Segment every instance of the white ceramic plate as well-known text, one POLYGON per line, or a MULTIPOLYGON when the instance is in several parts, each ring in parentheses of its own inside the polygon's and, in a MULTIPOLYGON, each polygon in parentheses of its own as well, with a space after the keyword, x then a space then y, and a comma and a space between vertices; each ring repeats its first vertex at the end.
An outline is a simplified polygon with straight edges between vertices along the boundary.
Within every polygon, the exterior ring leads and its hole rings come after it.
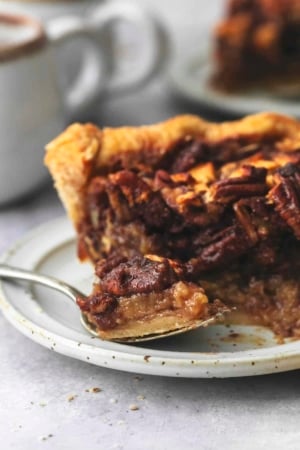
POLYGON ((211 53, 208 48, 203 48, 197 55, 193 55, 182 57, 178 57, 170 72, 169 76, 173 90, 182 97, 204 107, 220 112, 231 114, 237 116, 246 115, 266 111, 275 112, 300 118, 300 97, 294 99, 277 96, 260 91, 248 93, 230 94, 224 94, 215 90, 208 85, 208 80, 212 71, 211 60, 211 53))
MULTIPOLYGON (((77 307, 58 293, 42 287, 4 281, 1 283, 0 302, 3 313, 12 324, 26 336, 51 350, 97 365, 131 372, 158 375, 184 377, 229 377, 253 375, 284 371, 300 368, 300 342, 294 342, 278 345, 271 332, 261 327, 241 326, 213 326, 194 331, 181 336, 135 345, 128 345, 106 342, 90 336, 81 326, 77 307)), ((36 229, 12 247, 2 260, 11 265, 34 270, 60 278, 74 285, 86 293, 90 291, 93 277, 91 267, 87 264, 80 264, 76 258, 76 250, 73 231, 67 220, 63 218, 46 224, 36 229)))

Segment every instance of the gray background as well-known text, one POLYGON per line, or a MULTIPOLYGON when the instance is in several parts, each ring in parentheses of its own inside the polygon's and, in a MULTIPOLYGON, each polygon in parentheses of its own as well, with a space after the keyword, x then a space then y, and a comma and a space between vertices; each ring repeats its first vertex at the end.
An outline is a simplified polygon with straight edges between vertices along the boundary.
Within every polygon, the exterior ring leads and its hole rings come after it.
MULTIPOLYGON (((300 418, 300 385, 299 372, 247 378, 200 380, 176 379, 145 376, 141 377, 97 367, 51 352, 22 336, 0 314, 0 428, 1 448, 29 450, 40 449, 199 449, 296 449, 300 448, 299 422, 300 418), (94 385, 102 389, 99 393, 85 392, 94 385), (137 404, 139 409, 135 411, 130 410, 130 404, 137 404), (70 395, 76 396, 73 401, 67 401, 70 395)), ((134 94, 111 100, 104 100, 94 107, 88 117, 103 125, 138 124, 156 122, 178 113, 195 112, 208 116, 206 112, 187 104, 179 103, 171 94, 167 76, 162 76, 134 94)), ((202 38, 203 33, 210 29, 220 12, 221 2, 216 0, 139 0, 159 15, 166 23, 173 37, 176 57, 187 49, 196 49, 202 38)), ((41 223, 63 214, 63 210, 49 182, 46 187, 26 201, 0 209, 0 246, 1 252, 26 231, 41 223)))

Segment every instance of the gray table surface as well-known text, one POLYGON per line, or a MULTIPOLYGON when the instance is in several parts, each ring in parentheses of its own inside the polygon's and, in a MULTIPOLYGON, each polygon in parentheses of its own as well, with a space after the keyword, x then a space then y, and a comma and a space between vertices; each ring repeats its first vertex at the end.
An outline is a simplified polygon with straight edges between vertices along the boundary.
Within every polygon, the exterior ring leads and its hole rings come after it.
MULTIPOLYGON (((143 376, 96 367, 52 352, 26 338, 12 327, 0 313, 0 427, 1 449, 12 449, 33 450, 41 448, 48 449, 208 449, 300 449, 300 379, 298 371, 266 376, 243 378, 199 380, 177 379, 149 376, 143 376), (102 389, 99 393, 86 392, 94 386, 102 389), (129 409, 132 404, 138 405, 137 411, 129 409)), ((162 77, 137 93, 101 103, 93 113, 94 120, 103 125, 137 124, 158 121, 178 113, 195 112, 195 108, 178 102, 171 96, 166 78, 162 77)), ((65 214, 50 183, 40 192, 23 202, 0 209, 0 250, 4 251, 16 239, 39 224, 65 214)), ((200 31, 197 22, 208 28, 219 12, 220 1, 188 0, 165 1, 143 0, 151 7, 159 12, 169 26, 177 46, 183 49, 188 35, 190 42, 198 42, 191 35, 197 36, 200 31)))

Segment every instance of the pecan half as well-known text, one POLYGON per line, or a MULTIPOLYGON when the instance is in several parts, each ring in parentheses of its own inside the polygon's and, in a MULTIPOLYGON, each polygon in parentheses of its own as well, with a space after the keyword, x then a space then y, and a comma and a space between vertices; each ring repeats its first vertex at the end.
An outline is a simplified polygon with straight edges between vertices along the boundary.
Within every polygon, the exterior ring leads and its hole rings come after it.
POLYGON ((242 166, 242 173, 240 177, 232 178, 227 178, 216 183, 212 186, 210 194, 216 202, 229 203, 241 198, 246 197, 258 196, 266 194, 268 190, 266 182, 266 177, 267 171, 263 168, 256 168, 252 166, 242 166))
POLYGON ((213 269, 225 264, 229 263, 234 259, 241 255, 254 245, 252 241, 244 230, 237 224, 233 224, 215 235, 213 241, 203 248, 198 257, 193 258, 186 263, 186 267, 187 275, 193 278, 197 277, 201 272, 213 269))
POLYGON ((128 170, 123 170, 109 176, 111 184, 121 192, 123 198, 119 200, 122 209, 124 203, 129 206, 132 215, 131 220, 135 218, 141 218, 145 224, 147 226, 151 228, 159 228, 168 226, 173 221, 172 212, 164 201, 159 192, 154 192, 148 184, 143 179, 133 172, 128 170))
POLYGON ((136 256, 129 260, 120 263, 110 270, 103 274, 101 281, 101 288, 106 293, 117 296, 126 296, 134 294, 146 293, 156 291, 160 291, 170 286, 178 280, 177 272, 177 267, 170 262, 167 258, 159 258, 159 261, 141 256, 136 256))
POLYGON ((236 215, 238 221, 248 235, 251 240, 255 243, 259 240, 264 240, 277 235, 284 230, 286 230, 286 225, 274 210, 272 206, 267 203, 266 197, 250 197, 252 198, 241 199, 233 205, 233 209, 236 215))
POLYGON ((293 231, 297 239, 300 239, 300 175, 299 168, 292 163, 286 165, 281 169, 279 171, 279 183, 273 187, 269 193, 268 197, 275 204, 275 209, 281 217, 293 231))

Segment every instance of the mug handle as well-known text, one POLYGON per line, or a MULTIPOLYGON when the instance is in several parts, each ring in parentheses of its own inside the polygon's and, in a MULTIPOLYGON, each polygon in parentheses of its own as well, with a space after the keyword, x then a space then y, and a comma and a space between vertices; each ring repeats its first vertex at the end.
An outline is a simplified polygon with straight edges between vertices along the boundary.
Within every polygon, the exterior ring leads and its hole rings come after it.
MULTIPOLYGON (((91 9, 90 14, 84 18, 73 16, 65 16, 51 20, 47 25, 47 31, 48 37, 52 43, 59 45, 78 36, 86 37, 90 44, 87 48, 76 80, 65 94, 65 102, 68 115, 74 116, 82 112, 101 95, 105 92, 109 94, 122 93, 145 83, 165 65, 169 51, 169 41, 166 33, 162 25, 139 6, 125 1, 114 1, 91 9), (114 59, 103 46, 102 35, 117 21, 128 22, 139 30, 145 40, 147 49, 143 54, 139 67, 129 76, 125 77, 115 69, 114 59)), ((106 42, 110 51, 111 42, 106 42)))
MULTIPOLYGON (((152 15, 137 4, 121 0, 115 0, 95 8, 91 10, 88 16, 88 20, 92 27, 96 31, 105 23, 108 25, 118 21, 128 23, 142 39, 144 45, 139 57, 138 65, 135 65, 131 73, 126 75, 115 68, 115 56, 110 62, 111 72, 111 76, 105 88, 105 93, 110 95, 122 93, 143 85, 147 82, 157 73, 161 71, 166 65, 169 59, 170 51, 170 41, 165 27, 152 15)), ((117 56, 122 60, 122 55, 117 56)))
MULTIPOLYGON (((107 84, 110 73, 110 69, 105 57, 103 57, 103 51, 100 43, 98 33, 95 36, 94 30, 85 19, 75 16, 63 16, 58 18, 50 20, 47 24, 47 35, 50 42, 55 45, 58 46, 76 37, 83 37, 87 39, 90 45, 85 47, 85 52, 81 60, 81 66, 73 83, 67 88, 64 94, 64 104, 68 118, 72 118, 84 111, 98 97, 102 94, 103 88, 107 84)), ((98 29, 99 33, 102 30, 98 29)))

